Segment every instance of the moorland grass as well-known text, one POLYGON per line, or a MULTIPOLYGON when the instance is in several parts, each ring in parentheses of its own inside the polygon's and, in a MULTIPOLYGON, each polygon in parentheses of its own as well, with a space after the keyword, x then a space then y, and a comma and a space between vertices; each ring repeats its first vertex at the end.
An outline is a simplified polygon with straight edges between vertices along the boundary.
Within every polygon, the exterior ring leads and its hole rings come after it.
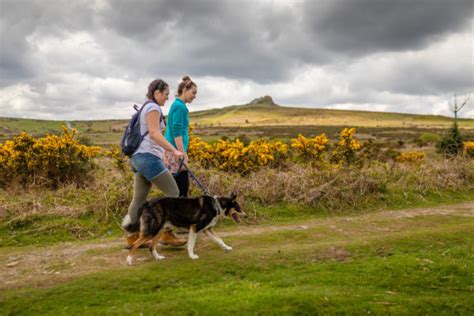
MULTIPOLYGON (((260 234, 228 237, 225 241, 234 246, 234 251, 225 254, 207 242, 199 250, 201 258, 195 261, 189 260, 183 250, 182 255, 158 262, 148 259, 131 267, 112 268, 108 271, 84 276, 72 281, 43 288, 26 288, 1 291, 0 312, 4 314, 32 315, 37 314, 69 315, 74 314, 136 314, 151 315, 160 314, 195 315, 240 314, 248 315, 305 314, 470 314, 474 313, 474 304, 472 300, 474 264, 472 258, 474 220, 470 217, 432 215, 412 218, 356 217, 351 220, 328 220, 319 225, 296 231, 273 230, 260 234)), ((151 257, 147 251, 137 255, 151 257)))
MULTIPOLYGON (((11 218, 0 223, 0 248, 38 246, 45 246, 70 241, 93 241, 105 238, 115 238, 124 234, 120 226, 122 217, 112 212, 107 220, 101 213, 85 213, 81 215, 48 215, 34 214, 11 218)), ((360 205, 358 210, 349 209, 332 212, 321 208, 300 206, 284 203, 267 206, 257 203, 248 203, 245 209, 249 217, 243 220, 245 225, 265 227, 269 225, 288 223, 310 219, 352 215, 384 210, 394 210, 418 207, 432 207, 442 205, 447 205, 474 200, 474 189, 465 191, 439 192, 427 194, 421 198, 417 195, 412 195, 407 198, 402 194, 391 197, 387 200, 360 205)), ((231 228, 236 226, 231 220, 220 223, 219 225, 231 228)))

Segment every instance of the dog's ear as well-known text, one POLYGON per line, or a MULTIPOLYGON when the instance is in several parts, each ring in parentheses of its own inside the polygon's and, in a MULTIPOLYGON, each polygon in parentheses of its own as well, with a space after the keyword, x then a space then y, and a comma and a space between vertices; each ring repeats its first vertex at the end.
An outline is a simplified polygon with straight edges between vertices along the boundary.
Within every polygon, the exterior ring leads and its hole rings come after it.
POLYGON ((231 201, 235 201, 235 200, 237 196, 233 191, 230 195, 230 199, 231 201))

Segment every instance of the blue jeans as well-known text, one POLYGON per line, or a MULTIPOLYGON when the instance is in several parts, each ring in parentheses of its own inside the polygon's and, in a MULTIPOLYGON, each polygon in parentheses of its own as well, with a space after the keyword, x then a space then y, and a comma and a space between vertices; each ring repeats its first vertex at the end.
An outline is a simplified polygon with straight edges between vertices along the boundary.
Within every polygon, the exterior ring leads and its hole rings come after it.
POLYGON ((168 171, 168 170, 163 162, 159 157, 154 155, 150 153, 138 153, 133 155, 130 161, 132 169, 134 173, 138 172, 146 179, 150 182, 156 177, 160 175, 164 172, 168 171))

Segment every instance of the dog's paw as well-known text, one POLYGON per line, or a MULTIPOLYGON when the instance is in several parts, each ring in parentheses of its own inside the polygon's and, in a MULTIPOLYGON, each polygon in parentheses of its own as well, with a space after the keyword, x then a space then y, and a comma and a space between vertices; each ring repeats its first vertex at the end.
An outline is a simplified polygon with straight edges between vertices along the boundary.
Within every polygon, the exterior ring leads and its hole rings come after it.
POLYGON ((153 253, 153 258, 154 256, 155 260, 161 260, 165 259, 165 257, 161 255, 160 255, 155 251, 157 250, 153 250, 152 255, 153 253))
POLYGON ((232 247, 225 245, 227 246, 223 247, 224 251, 227 252, 231 251, 234 249, 232 247))
POLYGON ((129 266, 133 265, 132 264, 133 259, 132 256, 127 256, 127 257, 126 261, 129 266))
POLYGON ((192 255, 189 256, 189 257, 194 260, 197 259, 199 259, 199 256, 194 254, 192 255))

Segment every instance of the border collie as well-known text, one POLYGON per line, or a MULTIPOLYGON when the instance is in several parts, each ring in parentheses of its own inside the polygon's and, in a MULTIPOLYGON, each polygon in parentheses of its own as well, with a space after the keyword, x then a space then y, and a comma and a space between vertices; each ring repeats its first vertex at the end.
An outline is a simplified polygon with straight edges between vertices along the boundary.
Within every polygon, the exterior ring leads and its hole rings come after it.
POLYGON ((217 236, 213 230, 219 219, 225 217, 231 218, 236 222, 240 222, 240 216, 246 217, 236 200, 236 196, 233 192, 229 197, 210 196, 204 195, 204 196, 189 198, 176 198, 166 197, 153 199, 144 203, 140 208, 138 214, 139 214, 140 226, 130 224, 124 227, 129 231, 139 231, 139 237, 132 246, 127 257, 128 266, 132 264, 134 252, 143 244, 151 240, 150 250, 157 261, 166 258, 157 252, 156 247, 162 233, 169 228, 184 228, 189 230, 187 246, 188 250, 188 254, 191 259, 196 259, 200 258, 194 252, 194 248, 198 233, 204 232, 225 251, 231 251, 232 247, 226 245, 222 239, 217 236))

